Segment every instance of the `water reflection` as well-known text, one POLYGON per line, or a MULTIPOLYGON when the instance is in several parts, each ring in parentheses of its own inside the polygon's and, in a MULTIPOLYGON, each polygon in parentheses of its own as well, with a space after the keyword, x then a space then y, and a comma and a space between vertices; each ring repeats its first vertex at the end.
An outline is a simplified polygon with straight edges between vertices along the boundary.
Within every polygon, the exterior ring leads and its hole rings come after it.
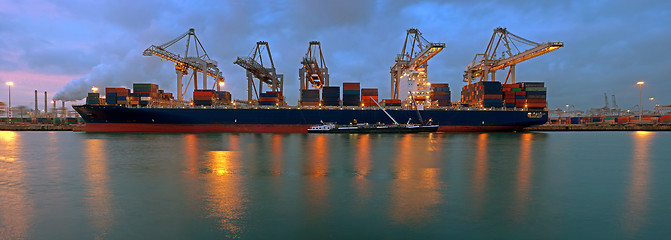
POLYGON ((482 133, 477 136, 475 159, 474 158, 473 178, 472 182, 473 196, 474 200, 473 203, 475 215, 478 217, 480 217, 485 200, 486 188, 487 183, 488 165, 489 158, 488 153, 488 141, 489 133, 482 133))
POLYGON ((633 140, 633 154, 630 168, 631 170, 627 199, 623 220, 625 226, 625 230, 632 235, 636 233, 645 224, 649 199, 650 164, 649 153, 651 147, 651 143, 655 135, 653 132, 637 131, 632 134, 633 140))
POLYGON ((109 188, 109 179, 107 153, 105 149, 106 140, 102 139, 84 139, 84 171, 87 187, 87 195, 86 202, 88 209, 88 214, 91 223, 95 231, 94 239, 103 239, 110 232, 113 217, 113 213, 111 203, 112 194, 109 188))
POLYGON ((430 222, 432 218, 436 213, 435 209, 442 201, 441 187, 443 182, 440 179, 441 170, 434 167, 436 159, 426 151, 426 146, 429 142, 417 142, 420 141, 430 141, 424 136, 419 137, 413 134, 407 134, 402 136, 396 148, 398 152, 394 161, 394 171, 397 175, 392 184, 392 193, 390 215, 395 222, 411 226, 420 226, 430 222))
POLYGON ((302 159, 305 166, 304 171, 309 178, 307 180, 305 193, 308 206, 307 209, 310 209, 309 216, 317 218, 321 218, 327 213, 330 208, 329 197, 329 180, 328 176, 329 164, 329 135, 320 134, 310 138, 314 142, 305 144, 308 153, 307 158, 302 159))
POLYGON ((283 163, 283 151, 284 147, 283 142, 284 135, 278 134, 273 134, 271 138, 271 159, 269 168, 270 170, 270 174, 277 176, 281 174, 284 168, 283 163))
POLYGON ((533 173, 532 151, 533 147, 533 139, 534 135, 531 133, 522 133, 520 141, 520 154, 518 159, 516 175, 515 198, 515 203, 513 208, 515 221, 518 222, 526 215, 530 196, 531 182, 531 177, 533 173))
POLYGON ((26 166, 21 157, 22 140, 16 132, 6 131, 0 131, 0 230, 0 237, 8 239, 20 239, 28 237, 28 232, 33 214, 33 207, 28 195, 28 189, 24 181, 25 175, 24 170, 26 166))
POLYGON ((366 177, 371 171, 371 134, 360 134, 354 142, 356 150, 356 154, 354 157, 354 179, 352 188, 355 189, 357 198, 359 198, 359 203, 369 199, 371 196, 370 181, 366 177))
MULTIPOLYGON (((240 238, 244 230, 247 197, 247 192, 243 185, 242 164, 239 151, 208 151, 206 166, 209 174, 205 176, 206 180, 206 187, 204 199, 206 206, 205 213, 206 217, 216 219, 219 230, 223 230, 228 238, 240 238)), ((235 146, 237 135, 231 135, 231 144, 235 146)))

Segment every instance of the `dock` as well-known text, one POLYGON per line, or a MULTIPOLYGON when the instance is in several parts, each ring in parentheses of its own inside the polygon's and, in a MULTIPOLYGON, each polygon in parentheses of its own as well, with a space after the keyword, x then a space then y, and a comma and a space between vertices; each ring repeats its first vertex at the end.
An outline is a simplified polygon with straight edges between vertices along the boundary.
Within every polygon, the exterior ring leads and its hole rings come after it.
POLYGON ((671 131, 671 125, 665 124, 645 124, 641 125, 633 124, 612 124, 614 125, 606 124, 543 124, 545 125, 534 126, 526 128, 524 130, 533 131, 671 131))
POLYGON ((71 131, 79 125, 70 124, 64 125, 42 124, 0 124, 0 131, 71 131))

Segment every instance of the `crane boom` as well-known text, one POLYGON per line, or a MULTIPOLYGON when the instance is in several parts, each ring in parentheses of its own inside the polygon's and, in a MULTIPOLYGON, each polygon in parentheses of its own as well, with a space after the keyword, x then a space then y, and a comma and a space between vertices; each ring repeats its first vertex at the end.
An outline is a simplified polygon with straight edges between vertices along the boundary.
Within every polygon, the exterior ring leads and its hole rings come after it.
POLYGON ((469 83, 475 81, 477 77, 484 81, 490 80, 489 76, 491 72, 491 80, 495 80, 495 71, 507 68, 510 68, 505 81, 506 83, 510 79, 513 84, 515 81, 515 68, 516 64, 539 56, 553 51, 564 46, 563 42, 553 42, 537 43, 523 38, 511 33, 505 28, 497 27, 494 32, 484 53, 476 55, 471 63, 466 66, 464 74, 464 81, 469 83), (531 46, 531 48, 521 52, 517 45, 520 44, 531 46), (496 54, 499 47, 503 48, 501 55, 498 59, 496 54))
MULTIPOLYGON (((446 43, 431 43, 423 37, 418 29, 411 28, 407 30, 406 37, 401 53, 397 55, 394 63, 391 68, 391 94, 392 98, 397 99, 399 98, 400 79, 405 74, 411 71, 415 71, 423 69, 425 70, 429 59, 430 59, 444 49, 446 43)), ((427 81, 423 78, 423 82, 427 81)))
MULTIPOLYGON (((195 30, 191 27, 187 32, 168 42, 159 46, 153 45, 143 51, 143 56, 156 56, 160 58, 174 63, 177 76, 177 100, 182 101, 186 88, 182 90, 182 77, 188 74, 188 70, 192 70, 194 79, 196 77, 196 73, 199 72, 203 74, 203 89, 206 89, 207 80, 207 76, 214 77, 216 83, 223 83, 225 80, 218 68, 218 63, 210 58, 207 54, 200 41, 195 34, 195 30), (186 37, 187 38, 185 56, 183 57, 167 50, 168 48, 186 37), (196 46, 195 49, 196 54, 195 57, 189 55, 191 37, 192 35, 196 46), (201 50, 203 54, 200 54, 201 50)), ((194 81, 194 89, 198 89, 197 81, 194 81)), ((215 84, 218 91, 221 85, 222 84, 215 84)))
POLYGON ((308 50, 305 56, 301 62, 302 66, 299 70, 299 75, 301 83, 301 89, 306 89, 308 81, 314 87, 318 88, 329 85, 329 80, 328 67, 326 67, 325 61, 322 53, 320 41, 311 41, 309 44, 308 50))
POLYGON ((277 74, 272 58, 268 42, 264 41, 258 41, 255 48, 252 51, 247 57, 237 57, 236 61, 234 61, 234 64, 238 65, 247 70, 248 86, 248 101, 252 102, 252 96, 255 92, 257 99, 262 90, 262 82, 270 85, 272 91, 278 91, 282 97, 283 87, 283 74, 277 74), (270 67, 265 67, 263 63, 263 58, 264 48, 268 59, 270 62, 270 67), (259 85, 257 90, 252 78, 260 79, 259 85))

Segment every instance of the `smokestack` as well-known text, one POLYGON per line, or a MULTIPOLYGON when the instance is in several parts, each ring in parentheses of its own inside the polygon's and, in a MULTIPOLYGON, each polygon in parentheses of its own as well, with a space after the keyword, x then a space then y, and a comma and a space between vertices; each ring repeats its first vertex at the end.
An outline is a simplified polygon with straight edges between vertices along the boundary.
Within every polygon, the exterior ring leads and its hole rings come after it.
POLYGON ((36 89, 35 92, 35 102, 34 115, 36 116, 38 113, 39 112, 38 107, 38 100, 37 93, 38 93, 36 89))
POLYGON ((47 97, 47 91, 45 91, 44 94, 44 109, 45 115, 48 114, 48 110, 47 97))
POLYGON ((52 100, 53 106, 52 111, 52 115, 53 113, 54 117, 57 117, 56 106, 56 100, 52 100))
POLYGON ((65 107, 65 103, 66 102, 62 101, 62 110, 61 117, 65 117, 65 112, 66 114, 65 107))

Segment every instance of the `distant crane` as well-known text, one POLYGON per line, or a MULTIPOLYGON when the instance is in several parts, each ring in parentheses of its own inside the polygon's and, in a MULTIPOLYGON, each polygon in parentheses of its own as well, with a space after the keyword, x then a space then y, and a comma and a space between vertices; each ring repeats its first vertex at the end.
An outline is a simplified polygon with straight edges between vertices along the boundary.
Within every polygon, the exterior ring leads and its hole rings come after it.
POLYGON ((414 96, 428 96, 428 86, 426 80, 426 75, 427 61, 444 49, 446 43, 434 43, 430 42, 424 38, 419 30, 414 28, 411 28, 407 30, 406 38, 401 53, 397 55, 395 62, 390 69, 391 77, 391 99, 400 99, 399 92, 406 93, 407 91, 398 91, 401 87, 401 78, 408 75, 412 72, 416 72, 415 85, 409 91, 416 91, 414 96))
POLYGON ((509 67, 504 83, 508 83, 508 79, 511 83, 515 83, 515 68, 516 64, 558 49, 564 45, 562 42, 555 42, 537 43, 523 38, 511 33, 505 28, 499 27, 495 29, 484 53, 476 55, 471 63, 466 66, 463 77, 465 82, 469 83, 476 81, 477 77, 481 81, 488 81, 491 74, 491 81, 495 81, 495 71, 509 67), (517 44, 523 44, 533 47, 527 50, 522 51, 518 48, 517 44), (502 46, 501 56, 497 58, 496 54, 500 46, 502 46))
POLYGON ((218 68, 218 63, 210 58, 206 52, 197 36, 195 34, 195 30, 192 28, 178 37, 164 44, 158 46, 153 45, 146 49, 143 53, 144 56, 150 56, 154 55, 174 63, 177 76, 177 100, 182 102, 191 80, 191 78, 184 89, 182 80, 183 76, 189 74, 188 70, 192 70, 192 78, 194 82, 194 89, 198 90, 197 76, 197 72, 203 73, 202 78, 202 88, 206 90, 207 82, 207 76, 215 77, 214 84, 219 91, 225 80, 218 68), (186 49, 184 57, 166 50, 169 47, 186 37, 187 38, 186 45, 186 49), (194 48, 195 56, 189 56, 190 44, 193 35, 194 48))
POLYGON ((614 93, 612 96, 612 109, 615 110, 619 109, 619 107, 616 103, 616 99, 614 93))
POLYGON ((270 86, 272 91, 276 91, 280 93, 280 96, 283 96, 283 74, 277 74, 276 71, 268 43, 264 41, 258 41, 255 48, 252 51, 247 57, 238 57, 234 63, 247 70, 248 88, 248 101, 252 103, 254 95, 258 99, 259 95, 262 91, 262 85, 264 83, 270 86), (270 62, 270 67, 264 67, 262 53, 263 55, 264 49, 267 54, 268 61, 270 62), (258 92, 257 90, 253 78, 259 79, 258 92))
POLYGON ((609 106, 607 97, 607 93, 604 93, 605 103, 605 107, 603 108, 607 110, 610 109, 609 106))
POLYGON ((302 66, 299 70, 300 86, 300 90, 307 89, 310 85, 318 89, 324 86, 329 86, 329 75, 322 52, 321 45, 319 41, 310 41, 309 44, 308 50, 305 56, 301 62, 302 66))

